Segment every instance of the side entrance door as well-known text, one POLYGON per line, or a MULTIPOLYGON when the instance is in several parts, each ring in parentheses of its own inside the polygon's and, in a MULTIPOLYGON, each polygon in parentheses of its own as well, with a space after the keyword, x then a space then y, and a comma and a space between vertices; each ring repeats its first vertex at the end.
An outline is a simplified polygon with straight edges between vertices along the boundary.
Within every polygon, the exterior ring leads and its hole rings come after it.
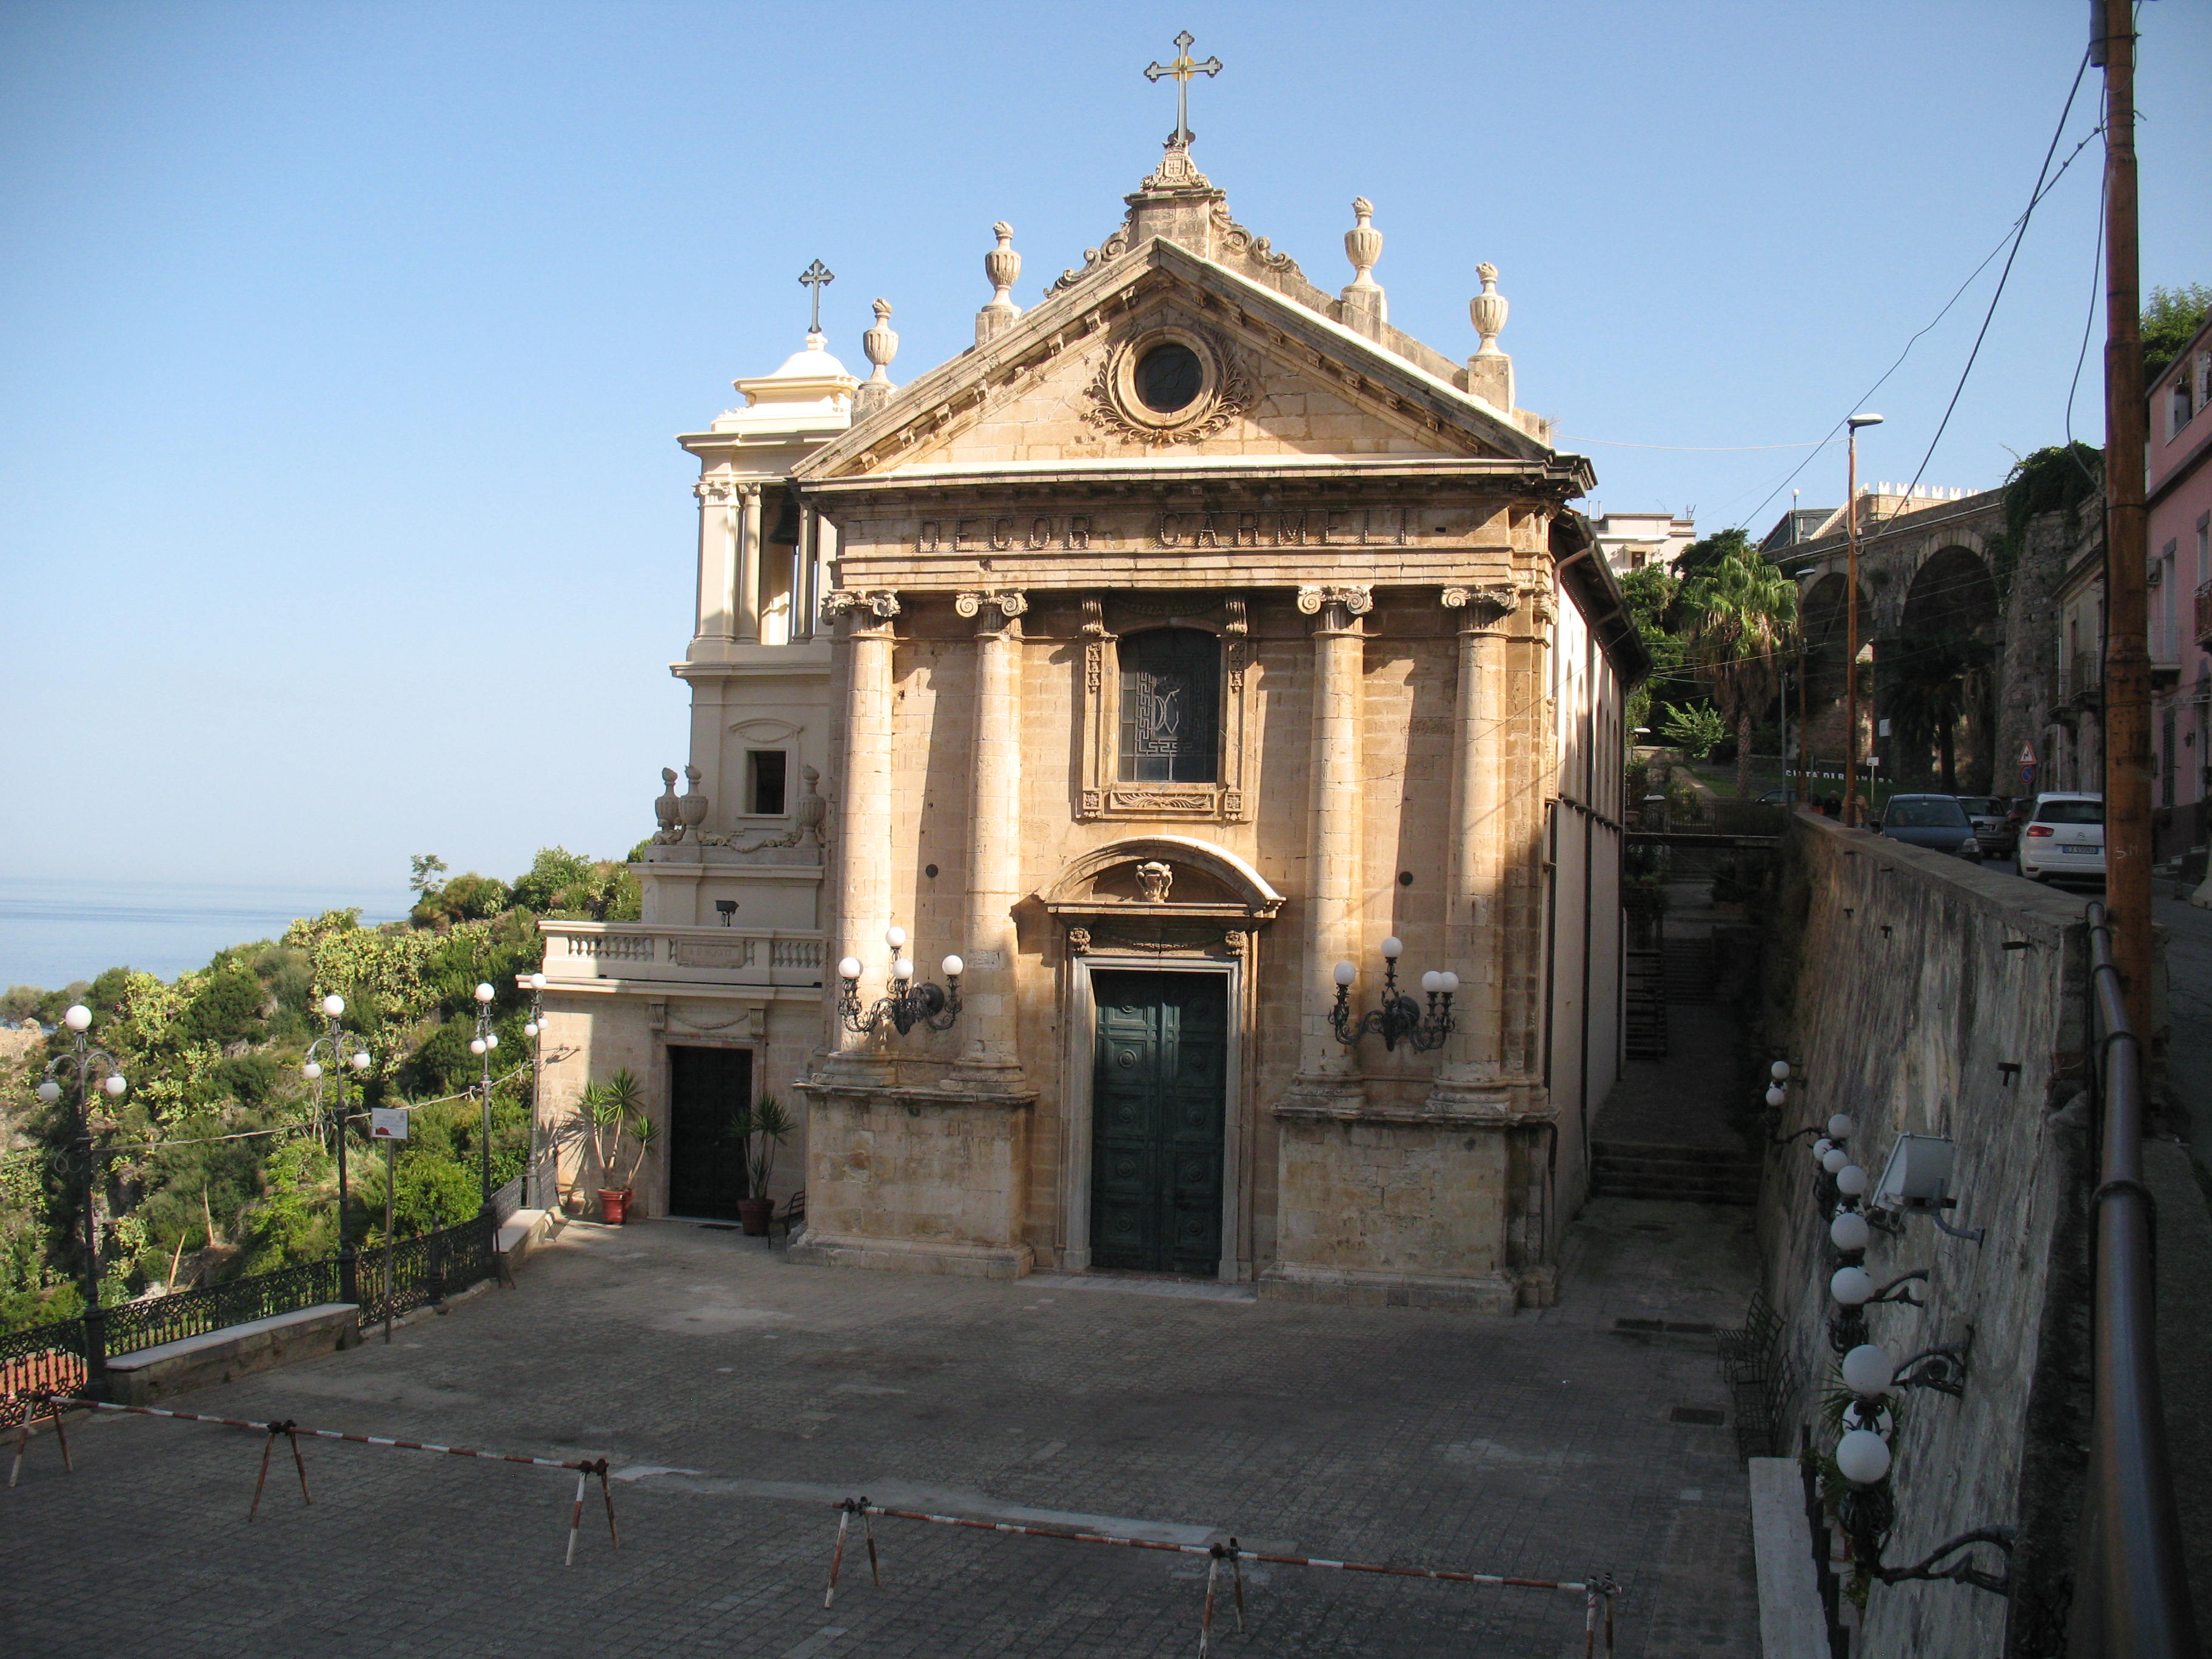
POLYGON ((1224 975, 1100 971, 1091 976, 1097 1009, 1091 1177, 1091 1261, 1094 1267, 1217 1276, 1220 1266, 1227 1024, 1224 975))
POLYGON ((673 1215, 728 1220, 738 1219, 737 1201, 746 1195, 742 1142, 726 1133, 733 1114, 751 1099, 752 1055, 750 1050, 672 1046, 667 1051, 670 1066, 669 1212, 673 1215))

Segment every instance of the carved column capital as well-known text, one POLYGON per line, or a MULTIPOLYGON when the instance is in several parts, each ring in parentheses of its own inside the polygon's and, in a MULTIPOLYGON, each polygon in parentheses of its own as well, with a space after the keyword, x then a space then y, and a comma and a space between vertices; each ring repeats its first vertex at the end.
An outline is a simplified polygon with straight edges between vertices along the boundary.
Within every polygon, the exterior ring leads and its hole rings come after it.
POLYGON ((694 487, 695 496, 703 503, 726 504, 732 499, 734 485, 728 479, 702 479, 694 487))
POLYGON ((901 613, 896 592, 890 590, 860 591, 834 589, 823 593, 821 608, 823 619, 830 623, 849 613, 854 613, 863 618, 887 621, 901 613))
POLYGON ((1519 610, 1521 595, 1509 583, 1478 586, 1447 586, 1442 590, 1441 601, 1445 609, 1463 611, 1460 626, 1463 631, 1485 631, 1519 610))
POLYGON ((1351 619, 1366 614, 1374 608, 1371 586, 1301 586, 1297 590, 1296 601, 1298 611, 1308 615, 1322 615, 1321 627, 1346 627, 1351 619))
MULTIPOLYGON (((1029 606, 1025 594, 1020 590, 960 592, 955 595, 955 610, 963 617, 975 617, 988 609, 995 610, 1004 620, 1009 621, 1025 613, 1029 606)), ((986 626, 999 626, 997 620, 992 620, 986 626)))

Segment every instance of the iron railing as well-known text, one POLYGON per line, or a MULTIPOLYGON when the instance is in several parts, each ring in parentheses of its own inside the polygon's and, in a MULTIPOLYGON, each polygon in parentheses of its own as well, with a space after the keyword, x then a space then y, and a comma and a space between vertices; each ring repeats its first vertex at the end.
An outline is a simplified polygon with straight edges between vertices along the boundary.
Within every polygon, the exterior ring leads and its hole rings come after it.
POLYGON ((434 1231, 396 1243, 392 1249, 391 1278, 386 1281, 385 1253, 380 1249, 362 1251, 356 1268, 362 1327, 443 1300, 446 1297, 493 1276, 498 1269, 495 1248, 497 1223, 493 1214, 482 1212, 457 1225, 434 1231))
MULTIPOLYGON (((264 1317, 339 1301, 339 1263, 329 1258, 223 1283, 102 1309, 103 1357, 132 1352, 264 1317)), ((365 1326, 412 1310, 434 1304, 497 1273, 495 1217, 481 1213, 459 1224, 398 1242, 393 1248, 390 1289, 386 1285, 383 1250, 362 1251, 356 1264, 359 1324, 365 1326)), ((71 1391, 94 1385, 88 1371, 86 1321, 81 1317, 0 1334, 0 1430, 19 1425, 30 1400, 47 1390, 71 1391)))
POLYGON ((334 1258, 305 1263, 270 1272, 105 1309, 106 1352, 110 1356, 125 1354, 303 1308, 339 1301, 337 1262, 334 1258))
POLYGON ((2196 1659, 2200 1651, 2183 1562, 2178 1511, 2171 1480, 2155 1345, 2153 1263, 2154 1200, 2143 1180, 2144 1098, 2142 1042, 2129 1024, 2105 906, 2093 902, 2088 908, 2092 1016, 2102 1061, 2090 1068, 2100 1127, 2100 1181, 2090 1202, 2094 1231, 2094 1402, 2090 1462, 2068 1650, 2076 1659, 2196 1659))

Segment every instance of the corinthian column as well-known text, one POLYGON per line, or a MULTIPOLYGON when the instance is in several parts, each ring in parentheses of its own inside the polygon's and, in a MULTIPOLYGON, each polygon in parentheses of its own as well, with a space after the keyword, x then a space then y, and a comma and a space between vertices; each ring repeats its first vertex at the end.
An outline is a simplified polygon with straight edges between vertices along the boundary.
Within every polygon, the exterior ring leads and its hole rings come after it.
POLYGON ((1354 1055, 1336 1040, 1328 1014, 1335 998, 1334 965, 1344 959, 1360 963, 1356 920, 1361 879, 1362 802, 1359 760, 1364 649, 1363 615, 1372 608, 1371 589, 1363 586, 1301 586, 1296 598, 1299 611, 1316 617, 1313 710, 1310 766, 1310 833, 1306 901, 1306 988, 1302 1016, 1301 1077, 1319 1079, 1349 1078, 1356 1069, 1354 1055))
POLYGON ((1456 1029, 1448 1042, 1437 1076, 1439 1085, 1495 1083, 1502 1071, 1504 823, 1500 810, 1499 782, 1504 770, 1505 711, 1498 688, 1502 623, 1518 608, 1516 591, 1509 585, 1444 587, 1442 604, 1459 615, 1447 868, 1445 965, 1461 975, 1462 988, 1455 1009, 1456 1029))
POLYGON ((963 988, 964 1037, 961 1065, 993 1074, 973 1080, 1009 1087, 1020 1087, 1014 975, 1017 938, 1011 913, 1020 890, 1020 623, 1027 602, 1022 592, 964 592, 955 596, 957 612, 976 619, 969 815, 969 832, 966 939, 968 972, 963 988))
MULTIPOLYGON (((897 595, 886 590, 859 593, 840 591, 824 596, 824 615, 841 621, 848 659, 842 726, 842 789, 834 840, 832 878, 837 902, 836 930, 825 967, 825 983, 834 982, 838 960, 851 956, 864 963, 863 1000, 868 1002, 884 990, 889 956, 883 939, 890 921, 890 870, 892 846, 893 619, 899 612, 897 595)), ((871 1037, 847 1030, 840 1021, 835 1047, 842 1054, 869 1048, 871 1037)))

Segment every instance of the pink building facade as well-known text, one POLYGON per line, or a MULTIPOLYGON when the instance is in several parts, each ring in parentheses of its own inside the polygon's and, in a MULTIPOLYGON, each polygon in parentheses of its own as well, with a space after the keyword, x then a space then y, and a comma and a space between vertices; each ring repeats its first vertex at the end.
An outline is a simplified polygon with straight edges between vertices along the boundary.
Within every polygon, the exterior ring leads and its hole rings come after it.
POLYGON ((2212 780, 2212 321, 2209 321, 2150 385, 2147 452, 2148 636, 2154 686, 2151 727, 2155 856, 2161 862, 2207 845, 2207 799, 2212 780))

